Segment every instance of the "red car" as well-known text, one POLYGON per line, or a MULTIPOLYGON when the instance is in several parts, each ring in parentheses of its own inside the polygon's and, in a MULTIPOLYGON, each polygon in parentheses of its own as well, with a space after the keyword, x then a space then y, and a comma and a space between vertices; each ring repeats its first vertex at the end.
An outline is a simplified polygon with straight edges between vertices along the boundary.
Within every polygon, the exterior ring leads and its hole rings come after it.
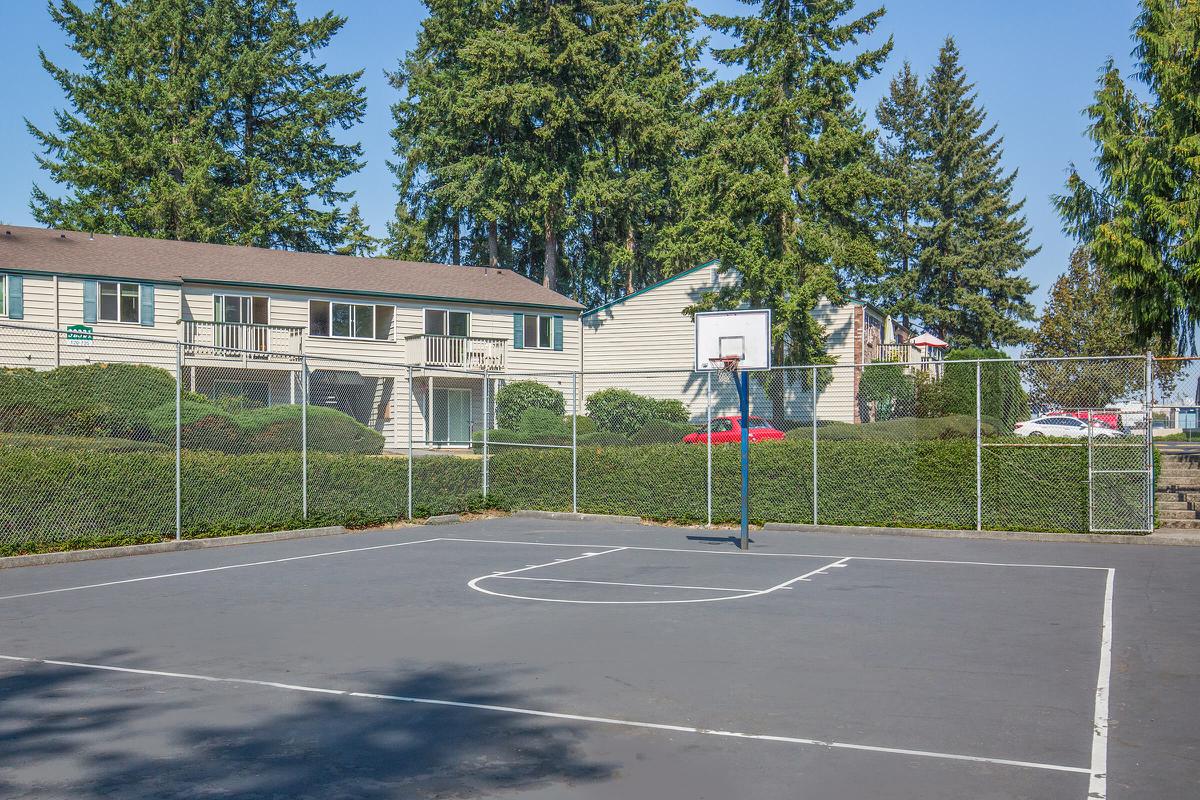
MULTIPOLYGON (((701 431, 685 435, 683 443, 704 444, 708 442, 711 434, 712 444, 733 444, 741 442, 741 433, 740 416, 714 417, 711 422, 711 432, 701 431)), ((785 439, 785 434, 759 417, 749 417, 749 441, 754 442, 785 439)))

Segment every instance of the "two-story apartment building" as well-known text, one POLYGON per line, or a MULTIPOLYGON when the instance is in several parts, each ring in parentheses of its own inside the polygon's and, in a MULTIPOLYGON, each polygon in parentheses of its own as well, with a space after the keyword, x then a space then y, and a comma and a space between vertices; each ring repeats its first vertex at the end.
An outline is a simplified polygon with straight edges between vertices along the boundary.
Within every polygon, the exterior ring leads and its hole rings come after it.
POLYGON ((184 387, 210 396, 237 395, 258 406, 296 402, 301 385, 301 355, 308 357, 310 404, 336 407, 384 434, 391 448, 408 444, 409 366, 412 370, 412 428, 414 441, 432 446, 464 446, 483 424, 484 384, 481 372, 488 372, 490 392, 509 375, 576 371, 580 367, 580 304, 508 270, 352 257, 8 226, 0 230, 0 321, 9 335, 22 326, 21 335, 0 336, 0 366, 48 369, 67 364, 118 362, 151 364, 175 372, 178 341, 184 387), (72 330, 70 336, 45 333, 49 329, 72 330))

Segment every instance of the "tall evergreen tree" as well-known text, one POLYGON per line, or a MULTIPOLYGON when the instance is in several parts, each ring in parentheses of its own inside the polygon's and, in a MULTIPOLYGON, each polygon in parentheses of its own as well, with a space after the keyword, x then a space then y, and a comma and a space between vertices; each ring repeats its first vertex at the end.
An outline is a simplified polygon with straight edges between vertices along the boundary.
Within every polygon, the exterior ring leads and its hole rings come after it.
POLYGON ((1142 100, 1110 60, 1106 65, 1092 104, 1086 109, 1091 122, 1087 133, 1095 144, 1098 184, 1090 186, 1072 165, 1065 195, 1054 197, 1067 231, 1089 246, 1097 263, 1111 278, 1115 298, 1130 311, 1138 344, 1190 346, 1195 349, 1195 326, 1200 317, 1200 46, 1200 3, 1177 0, 1144 0, 1135 31, 1137 76, 1148 99, 1142 100))
POLYGON ((694 38, 700 16, 687 0, 632 0, 612 5, 608 39, 611 80, 603 86, 596 146, 588 153, 576 196, 581 224, 576 244, 581 265, 576 295, 590 303, 632 292, 662 277, 673 244, 662 237, 666 229, 680 217, 679 179, 685 156, 679 144, 699 125, 698 90, 709 74, 697 66, 703 44, 694 38))
POLYGON ((87 11, 70 0, 54 0, 49 12, 85 65, 79 73, 59 66, 42 53, 42 63, 64 92, 72 110, 57 112, 54 131, 26 123, 42 152, 38 162, 66 192, 58 198, 35 184, 30 205, 36 219, 48 225, 150 236, 328 252, 343 244, 345 214, 337 207, 351 196, 337 187, 339 180, 361 169, 361 145, 339 143, 335 133, 360 121, 366 106, 359 73, 331 74, 311 57, 340 30, 346 19, 330 14, 302 21, 292 0, 99 0, 87 11))
POLYGON ((1041 249, 1029 247, 1030 231, 1021 212, 1024 202, 1010 199, 1017 171, 1005 175, 1001 164, 1003 139, 996 137, 996 126, 986 127, 986 115, 966 78, 954 40, 948 37, 925 87, 928 109, 925 135, 933 176, 930 194, 921 211, 925 219, 919 235, 920 267, 913 303, 904 306, 937 335, 955 345, 1001 346, 1027 341, 1030 333, 1020 322, 1034 318, 1034 310, 1027 298, 1035 287, 1020 272, 1027 261, 1041 249))
POLYGON ((882 186, 874 168, 874 140, 853 104, 853 93, 861 79, 876 73, 891 48, 891 42, 850 55, 843 53, 876 28, 884 10, 853 16, 854 0, 762 0, 755 16, 709 16, 709 25, 736 38, 733 46, 713 51, 720 65, 743 68, 742 74, 718 84, 708 93, 710 121, 703 131, 699 154, 690 170, 688 194, 695 213, 686 245, 721 259, 724 269, 737 271, 737 287, 710 295, 700 306, 734 307, 743 303, 773 309, 776 363, 809 363, 824 357, 824 331, 810 314, 822 297, 841 301, 847 284, 879 270, 872 215, 882 186))
POLYGON ((918 286, 921 245, 920 227, 922 210, 932 193, 932 167, 927 134, 929 112, 926 94, 919 77, 907 61, 889 84, 889 93, 877 104, 876 115, 880 128, 880 173, 885 183, 881 203, 880 251, 884 264, 884 274, 867 293, 909 328, 917 311, 915 294, 918 286))

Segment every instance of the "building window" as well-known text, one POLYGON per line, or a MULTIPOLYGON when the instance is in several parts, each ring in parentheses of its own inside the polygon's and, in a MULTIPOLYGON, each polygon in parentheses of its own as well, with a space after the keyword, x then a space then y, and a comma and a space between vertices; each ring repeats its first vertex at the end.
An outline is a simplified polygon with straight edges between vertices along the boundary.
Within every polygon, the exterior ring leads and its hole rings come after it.
POLYGON ((269 298, 260 296, 220 295, 214 295, 214 321, 220 323, 248 323, 258 325, 269 325, 269 298))
POLYGON ((542 348, 549 349, 553 347, 553 317, 548 315, 538 315, 526 314, 523 321, 524 329, 523 344, 525 348, 542 348))
POLYGON ((466 337, 470 336, 470 313, 462 311, 452 311, 440 309, 425 309, 424 316, 424 333, 428 335, 466 337))
POLYGON ((105 322, 140 323, 140 288, 138 284, 110 282, 99 282, 98 287, 99 300, 98 309, 98 319, 105 322))
POLYGON ((322 301, 310 301, 310 335, 315 336, 386 341, 391 339, 394 310, 393 306, 322 301))

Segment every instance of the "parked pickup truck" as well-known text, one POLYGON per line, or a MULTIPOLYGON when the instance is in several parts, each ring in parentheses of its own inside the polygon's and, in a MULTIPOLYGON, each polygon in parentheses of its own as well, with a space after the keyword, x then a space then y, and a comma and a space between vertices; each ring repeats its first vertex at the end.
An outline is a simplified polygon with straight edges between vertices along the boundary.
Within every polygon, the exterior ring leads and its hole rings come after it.
MULTIPOLYGON (((709 431, 703 430, 688 434, 683 439, 683 443, 704 444, 708 443, 710 437, 713 444, 739 443, 741 439, 741 430, 740 417, 736 416, 713 417, 709 431)), ((772 426, 760 417, 749 417, 749 441, 754 442, 785 439, 785 433, 772 426)))

